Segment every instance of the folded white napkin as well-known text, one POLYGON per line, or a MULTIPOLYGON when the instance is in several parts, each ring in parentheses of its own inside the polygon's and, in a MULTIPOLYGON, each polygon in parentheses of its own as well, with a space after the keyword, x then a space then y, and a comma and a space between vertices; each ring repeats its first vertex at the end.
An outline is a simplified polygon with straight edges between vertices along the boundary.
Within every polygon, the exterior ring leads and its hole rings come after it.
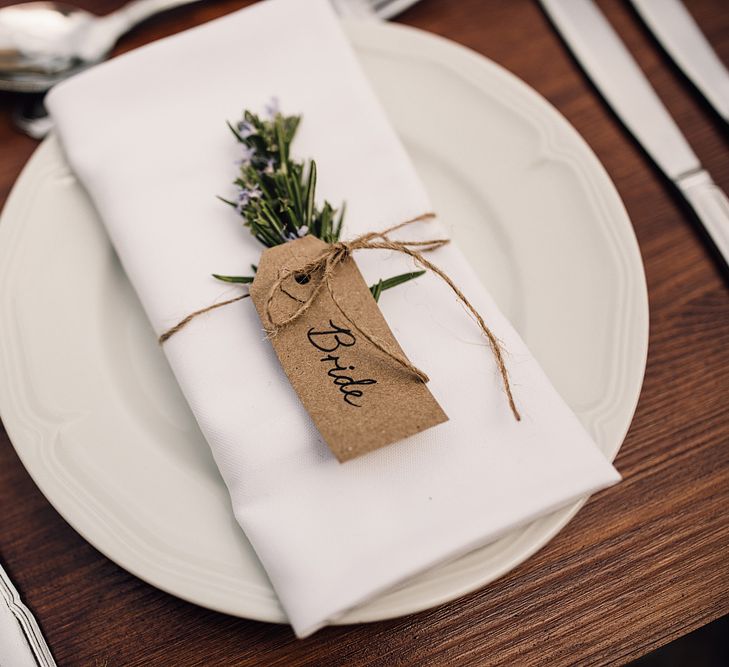
POLYGON ((27 639, 16 617, 2 599, 0 599, 0 665, 6 665, 10 667, 39 667, 27 639))
MULTIPOLYGON (((230 490, 234 513, 261 560, 298 636, 307 635, 352 607, 427 568, 476 548, 519 526, 619 479, 488 295, 457 248, 451 245, 428 256, 449 273, 504 343, 522 422, 517 424, 509 410, 492 356, 478 328, 446 287, 432 274, 383 294, 380 306, 408 357, 431 376, 430 389, 450 417, 450 422, 342 465, 337 462, 322 441, 287 380, 248 299, 201 317, 171 339, 163 348, 230 490)), ((279 97, 284 112, 304 114, 294 151, 298 157, 318 160, 319 198, 348 203, 344 238, 385 227, 431 209, 427 195, 371 91, 326 0, 271 0, 120 57, 56 87, 47 100, 71 165, 93 198, 126 270, 158 335, 190 312, 239 293, 212 279, 210 273, 245 274, 263 251, 230 208, 214 197, 229 195, 239 149, 224 123, 238 119, 243 108, 261 110, 272 95, 279 97)), ((368 282, 413 269, 412 262, 398 254, 367 251, 356 258, 368 282)), ((407 229, 403 236, 430 238, 447 234, 436 221, 407 229)))
POLYGON ((50 667, 56 664, 31 613, 20 599, 18 593, 6 572, 0 564, 0 667, 38 667, 44 665, 50 667))

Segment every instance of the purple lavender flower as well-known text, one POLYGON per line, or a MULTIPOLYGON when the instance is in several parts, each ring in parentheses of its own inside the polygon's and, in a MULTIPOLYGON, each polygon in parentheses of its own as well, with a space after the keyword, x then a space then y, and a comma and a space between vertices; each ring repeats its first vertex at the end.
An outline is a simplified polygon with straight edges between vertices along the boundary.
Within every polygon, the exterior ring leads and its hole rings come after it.
POLYGON ((257 199, 262 196, 262 192, 258 186, 251 187, 242 187, 238 194, 238 202, 236 208, 239 213, 243 213, 245 208, 250 204, 251 200, 257 199))
POLYGON ((254 148, 244 145, 242 148, 242 154, 240 158, 234 162, 241 167, 249 165, 256 152, 254 148))
POLYGON ((250 137, 256 133, 254 126, 245 120, 240 120, 237 125, 238 134, 244 139, 250 137))
POLYGON ((278 96, 273 96, 270 100, 265 106, 265 110, 267 115, 271 120, 275 119, 276 115, 280 113, 280 105, 278 96))
POLYGON ((294 241, 305 236, 309 233, 309 229, 307 225, 303 225, 295 232, 289 232, 287 233, 283 231, 281 233, 281 237, 286 241, 294 241))

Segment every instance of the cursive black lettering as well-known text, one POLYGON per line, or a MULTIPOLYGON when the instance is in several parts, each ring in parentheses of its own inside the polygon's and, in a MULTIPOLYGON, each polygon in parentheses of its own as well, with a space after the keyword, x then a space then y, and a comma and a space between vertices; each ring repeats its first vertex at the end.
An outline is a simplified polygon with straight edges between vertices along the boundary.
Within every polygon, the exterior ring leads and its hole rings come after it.
POLYGON ((358 408, 362 407, 361 403, 356 403, 353 399, 361 399, 365 394, 360 387, 376 384, 376 379, 355 379, 349 372, 355 370, 354 365, 349 365, 341 361, 341 356, 332 354, 341 347, 346 348, 353 347, 356 343, 356 337, 352 334, 351 330, 340 327, 329 320, 330 329, 318 331, 311 327, 307 333, 307 337, 312 346, 318 350, 329 354, 319 359, 324 364, 328 364, 327 374, 343 395, 343 399, 347 404, 358 408))

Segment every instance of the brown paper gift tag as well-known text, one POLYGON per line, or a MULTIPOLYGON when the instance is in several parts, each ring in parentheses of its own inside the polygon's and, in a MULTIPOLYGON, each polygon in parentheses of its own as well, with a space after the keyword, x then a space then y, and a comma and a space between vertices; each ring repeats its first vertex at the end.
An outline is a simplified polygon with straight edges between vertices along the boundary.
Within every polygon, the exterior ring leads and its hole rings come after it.
MULTIPOLYGON (((292 385, 325 441, 340 462, 395 442, 443 422, 449 419, 425 385, 409 371, 381 353, 343 316, 325 287, 309 309, 294 321, 284 326, 271 338, 271 342, 292 385)), ((349 257, 336 270, 333 280, 333 291, 346 313, 359 325, 388 347, 404 355, 382 315, 354 261, 349 257)), ((255 279, 250 288, 250 295, 265 329, 267 322, 263 311, 271 289, 283 269, 302 266, 326 249, 326 244, 315 236, 306 237, 267 249, 261 257, 255 279)), ((300 284, 293 277, 284 283, 272 303, 272 314, 282 318, 292 314, 311 292, 312 284, 300 284)))

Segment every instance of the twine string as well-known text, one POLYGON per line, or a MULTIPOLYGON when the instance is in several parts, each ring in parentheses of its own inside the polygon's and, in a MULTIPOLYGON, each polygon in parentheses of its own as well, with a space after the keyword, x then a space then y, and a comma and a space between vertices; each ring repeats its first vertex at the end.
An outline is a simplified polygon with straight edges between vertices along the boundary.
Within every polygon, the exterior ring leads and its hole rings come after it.
POLYGON ((198 316, 209 312, 216 309, 233 303, 248 297, 251 296, 247 293, 222 302, 216 303, 212 305, 193 312, 188 315, 175 325, 160 335, 157 342, 161 345, 176 333, 186 326, 191 321, 198 316))
MULTIPOLYGON (((379 351, 425 383, 429 381, 428 376, 405 357, 367 330, 348 314, 333 289, 333 278, 339 266, 358 250, 389 250, 406 254, 424 268, 431 271, 445 282, 474 318, 488 342, 496 363, 511 412, 517 421, 522 420, 513 396, 501 343, 486 324, 481 315, 447 274, 423 256, 423 253, 435 250, 449 243, 450 239, 437 239, 422 241, 392 240, 388 234, 417 222, 434 218, 436 214, 428 212, 379 232, 369 232, 349 241, 329 244, 320 254, 299 267, 282 269, 271 287, 263 307, 265 319, 264 325, 269 336, 275 336, 279 330, 303 316, 312 306, 322 291, 326 289, 334 305, 352 326, 379 351), (288 293, 285 286, 286 281, 303 276, 315 283, 308 296, 302 300, 288 293), (273 314, 273 303, 279 291, 300 304, 290 315, 279 318, 273 314)), ((162 344, 198 316, 248 297, 247 293, 193 312, 159 337, 159 343, 162 344)))

